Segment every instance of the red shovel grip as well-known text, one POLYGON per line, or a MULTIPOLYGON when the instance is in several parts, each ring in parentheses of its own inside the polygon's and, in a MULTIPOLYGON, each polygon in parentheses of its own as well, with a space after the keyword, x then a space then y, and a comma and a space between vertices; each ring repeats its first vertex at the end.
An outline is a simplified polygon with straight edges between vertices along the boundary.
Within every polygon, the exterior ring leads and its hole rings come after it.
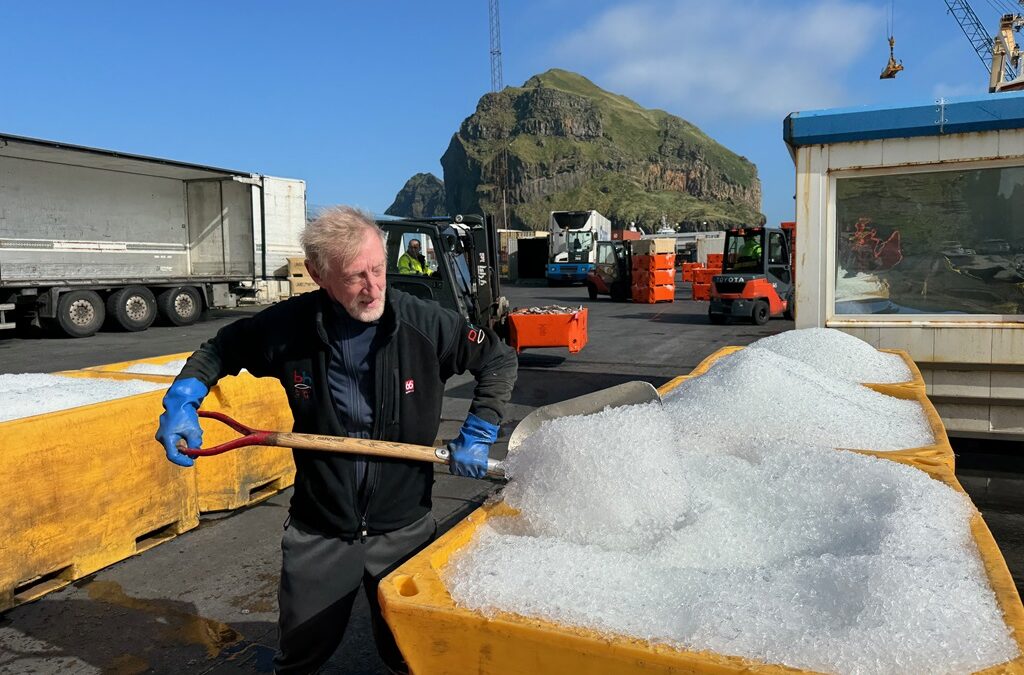
POLYGON ((199 410, 198 416, 217 420, 244 435, 240 437, 209 448, 184 448, 180 451, 186 455, 192 457, 214 456, 237 448, 267 444, 266 442, 274 432, 253 429, 237 421, 224 413, 199 410))

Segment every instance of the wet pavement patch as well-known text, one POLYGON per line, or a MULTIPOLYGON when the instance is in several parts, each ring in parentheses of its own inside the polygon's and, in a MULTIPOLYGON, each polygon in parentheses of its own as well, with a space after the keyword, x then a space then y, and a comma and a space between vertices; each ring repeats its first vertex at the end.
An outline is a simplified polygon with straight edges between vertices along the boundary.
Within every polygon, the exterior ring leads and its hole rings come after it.
POLYGON ((106 603, 151 616, 154 623, 159 624, 159 640, 166 645, 198 645, 204 647, 209 658, 215 658, 226 648, 241 641, 243 636, 223 622, 202 617, 184 610, 188 605, 177 601, 135 598, 127 595, 119 583, 99 580, 90 582, 83 587, 91 600, 106 603))

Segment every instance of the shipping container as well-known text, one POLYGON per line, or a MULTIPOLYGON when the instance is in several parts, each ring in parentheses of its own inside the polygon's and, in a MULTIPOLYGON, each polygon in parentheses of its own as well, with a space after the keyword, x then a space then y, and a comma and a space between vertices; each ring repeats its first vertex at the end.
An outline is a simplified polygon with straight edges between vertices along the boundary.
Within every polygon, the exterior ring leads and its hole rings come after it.
POLYGON ((76 338, 94 334, 107 321, 127 331, 145 330, 159 315, 172 325, 190 325, 208 308, 236 306, 240 297, 254 297, 279 252, 294 251, 304 219, 304 182, 266 177, 252 173, 15 136, 0 134, 0 201, 3 205, 0 237, 0 328, 14 328, 13 313, 37 325, 48 325, 76 338))

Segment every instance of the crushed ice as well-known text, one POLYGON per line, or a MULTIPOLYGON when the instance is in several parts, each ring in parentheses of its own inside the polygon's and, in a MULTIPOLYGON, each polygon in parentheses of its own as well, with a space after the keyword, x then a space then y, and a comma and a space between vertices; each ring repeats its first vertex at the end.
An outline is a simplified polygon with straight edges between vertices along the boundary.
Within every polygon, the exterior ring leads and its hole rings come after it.
POLYGON ((0 374, 0 422, 116 399, 165 388, 166 384, 137 381, 103 379, 99 378, 78 378, 49 374, 23 373, 19 374, 0 374))
POLYGON ((504 464, 511 479, 500 496, 520 515, 489 520, 441 573, 456 604, 487 614, 504 611, 695 650, 705 650, 818 671, 872 673, 971 672, 1015 658, 1019 654, 990 587, 970 531, 974 509, 967 498, 915 468, 833 447, 891 449, 929 444, 932 436, 918 404, 889 398, 766 349, 746 349, 678 388, 666 403, 610 409, 595 415, 551 420, 523 442, 504 464))

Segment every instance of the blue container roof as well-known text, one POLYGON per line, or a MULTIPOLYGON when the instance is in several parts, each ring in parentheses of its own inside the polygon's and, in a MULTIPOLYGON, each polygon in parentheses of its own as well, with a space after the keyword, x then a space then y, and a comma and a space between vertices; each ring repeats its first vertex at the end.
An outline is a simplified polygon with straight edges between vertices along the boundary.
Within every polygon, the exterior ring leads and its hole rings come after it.
POLYGON ((789 147, 892 138, 935 136, 958 133, 1024 128, 1024 92, 1006 92, 977 96, 942 99, 923 105, 895 106, 871 106, 790 113, 784 120, 784 138, 789 147))

